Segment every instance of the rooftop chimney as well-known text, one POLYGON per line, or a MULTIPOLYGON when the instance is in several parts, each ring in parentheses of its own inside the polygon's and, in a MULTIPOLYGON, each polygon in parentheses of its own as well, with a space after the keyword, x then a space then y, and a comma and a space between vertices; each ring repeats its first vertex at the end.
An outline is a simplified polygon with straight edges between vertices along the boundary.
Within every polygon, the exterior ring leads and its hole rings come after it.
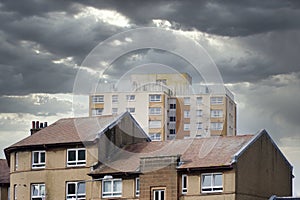
POLYGON ((47 122, 42 123, 41 121, 41 123, 38 121, 32 121, 32 128, 30 130, 31 135, 32 135, 42 129, 46 127, 47 127, 48 123, 47 125, 47 122))

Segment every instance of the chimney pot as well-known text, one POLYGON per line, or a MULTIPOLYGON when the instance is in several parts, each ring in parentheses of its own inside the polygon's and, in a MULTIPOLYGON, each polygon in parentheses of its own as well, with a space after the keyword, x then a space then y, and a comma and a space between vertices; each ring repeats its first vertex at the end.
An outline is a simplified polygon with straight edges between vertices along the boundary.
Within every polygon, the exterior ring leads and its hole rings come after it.
POLYGON ((32 121, 32 129, 35 129, 35 121, 32 121))
POLYGON ((47 122, 44 122, 44 127, 47 127, 47 122))
POLYGON ((36 129, 39 129, 40 125, 39 127, 39 121, 36 121, 36 129))
POLYGON ((40 124, 40 128, 43 128, 43 123, 41 122, 40 124))

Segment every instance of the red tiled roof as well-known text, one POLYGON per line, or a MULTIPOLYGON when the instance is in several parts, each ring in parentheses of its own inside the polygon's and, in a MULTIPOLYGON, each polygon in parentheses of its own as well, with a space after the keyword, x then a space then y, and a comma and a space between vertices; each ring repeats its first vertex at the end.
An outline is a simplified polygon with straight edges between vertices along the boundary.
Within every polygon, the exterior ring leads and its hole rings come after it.
POLYGON ((106 115, 108 116, 91 117, 73 118, 61 119, 57 121, 49 126, 40 130, 32 135, 10 146, 9 148, 41 145, 54 144, 77 143, 84 141, 93 141, 95 138, 97 133, 101 132, 101 131, 112 123, 114 119, 118 118, 119 116, 106 115))
POLYGON ((10 170, 8 166, 7 161, 8 160, 3 159, 0 159, 0 184, 8 184, 9 182, 10 172, 9 174, 10 170))
POLYGON ((140 158, 143 157, 169 156, 174 155, 181 155, 181 161, 184 163, 177 168, 181 169, 190 168, 200 168, 215 167, 230 166, 234 155, 248 143, 255 135, 243 135, 241 136, 232 136, 201 138, 177 140, 174 140, 162 142, 154 142, 134 144, 128 146, 116 153, 110 162, 105 164, 108 166, 101 165, 98 169, 94 170, 91 174, 113 173, 117 171, 124 172, 133 172, 138 170, 140 163, 140 158))

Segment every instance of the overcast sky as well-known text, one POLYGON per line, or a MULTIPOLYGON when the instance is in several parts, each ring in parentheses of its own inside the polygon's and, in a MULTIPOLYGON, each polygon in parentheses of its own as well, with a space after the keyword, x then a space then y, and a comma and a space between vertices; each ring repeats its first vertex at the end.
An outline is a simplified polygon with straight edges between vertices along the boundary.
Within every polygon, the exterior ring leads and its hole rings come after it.
MULTIPOLYGON (((72 101, 73 85, 78 68, 92 49, 102 41, 118 33, 140 27, 160 27, 178 31, 187 36, 192 38, 202 45, 217 65, 226 86, 235 94, 238 110, 238 133, 254 133, 263 128, 269 132, 294 167, 295 183, 295 194, 300 195, 300 105, 300 1, 248 0, 250 1, 175 1, 143 1, 139 0, 131 1, 103 1, 99 0, 71 1, 48 1, 22 0, 22 3, 9 0, 1 0, 0 11, 0 149, 4 148, 28 135, 31 121, 34 120, 47 121, 51 123, 63 117, 73 116, 72 101)), ((143 58, 145 62, 155 62, 170 66, 180 65, 183 61, 166 52, 159 52, 150 50, 141 52, 138 58, 143 58)), ((84 104, 75 103, 74 108, 80 113, 87 114, 87 99, 83 97, 84 104)), ((122 58, 116 63, 121 66, 121 63, 128 66, 135 57, 131 55, 131 59, 122 58)))

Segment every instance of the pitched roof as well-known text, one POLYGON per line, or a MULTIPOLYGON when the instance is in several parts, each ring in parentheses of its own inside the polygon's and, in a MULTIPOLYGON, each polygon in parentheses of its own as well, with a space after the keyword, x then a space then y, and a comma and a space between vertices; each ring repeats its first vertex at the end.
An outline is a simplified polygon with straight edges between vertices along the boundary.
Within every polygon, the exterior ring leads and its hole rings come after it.
POLYGON ((10 172, 9 174, 10 170, 8 166, 7 161, 4 159, 0 159, 0 184, 8 184, 9 182, 10 172))
POLYGON ((95 137, 95 133, 100 132, 100 130, 109 125, 115 117, 111 116, 90 117, 76 118, 69 118, 61 119, 57 121, 49 126, 43 129, 12 145, 9 147, 15 147, 41 145, 52 144, 69 143, 73 143, 80 142, 84 140, 92 140, 96 138, 87 137, 92 135, 95 137))
POLYGON ((92 142, 102 133, 109 127, 114 126, 122 118, 126 115, 128 115, 133 119, 135 123, 139 126, 132 116, 127 112, 125 112, 119 115, 104 115, 96 117, 91 117, 71 118, 61 119, 47 127, 42 129, 39 131, 16 143, 5 149, 5 151, 22 147, 28 147, 45 145, 49 145, 64 144, 73 143, 92 142))
POLYGON ((186 169, 216 167, 227 167, 231 165, 235 154, 241 149, 255 136, 253 135, 243 135, 239 136, 226 136, 203 138, 199 138, 179 140, 175 140, 160 142, 139 143, 128 146, 116 153, 113 158, 104 165, 101 166, 89 174, 97 174, 121 172, 133 172, 138 171, 140 164, 140 158, 145 157, 153 157, 166 156, 181 155, 181 160, 182 164, 177 168, 182 169, 186 169))

